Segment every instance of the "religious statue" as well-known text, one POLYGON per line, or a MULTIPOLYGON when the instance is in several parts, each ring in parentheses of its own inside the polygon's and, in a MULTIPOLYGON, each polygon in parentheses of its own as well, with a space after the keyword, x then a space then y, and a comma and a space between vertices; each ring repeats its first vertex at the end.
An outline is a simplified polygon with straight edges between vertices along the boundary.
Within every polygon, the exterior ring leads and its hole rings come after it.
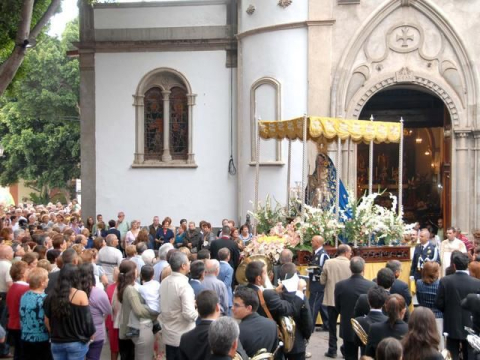
POLYGON ((324 209, 328 209, 335 204, 336 186, 336 169, 328 155, 320 152, 317 156, 315 169, 312 175, 309 175, 308 180, 306 203, 312 206, 324 209))

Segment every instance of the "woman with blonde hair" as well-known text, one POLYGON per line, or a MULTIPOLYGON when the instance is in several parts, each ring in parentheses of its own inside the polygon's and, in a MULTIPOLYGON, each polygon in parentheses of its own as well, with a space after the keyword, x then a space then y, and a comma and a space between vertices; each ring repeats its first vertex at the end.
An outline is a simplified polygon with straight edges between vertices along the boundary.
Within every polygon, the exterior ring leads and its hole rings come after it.
POLYGON ((133 220, 131 223, 131 227, 129 231, 126 233, 125 240, 124 248, 125 250, 127 246, 132 245, 135 241, 140 231, 139 222, 138 220, 133 220))

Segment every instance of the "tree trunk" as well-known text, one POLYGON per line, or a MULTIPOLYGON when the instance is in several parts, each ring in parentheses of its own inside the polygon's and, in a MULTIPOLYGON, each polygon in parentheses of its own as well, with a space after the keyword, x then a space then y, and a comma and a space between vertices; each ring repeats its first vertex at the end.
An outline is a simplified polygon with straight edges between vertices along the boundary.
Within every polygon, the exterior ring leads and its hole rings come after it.
POLYGON ((26 49, 23 47, 16 45, 10 56, 8 58, 0 67, 0 96, 1 96, 14 78, 17 71, 21 65, 25 57, 26 49))

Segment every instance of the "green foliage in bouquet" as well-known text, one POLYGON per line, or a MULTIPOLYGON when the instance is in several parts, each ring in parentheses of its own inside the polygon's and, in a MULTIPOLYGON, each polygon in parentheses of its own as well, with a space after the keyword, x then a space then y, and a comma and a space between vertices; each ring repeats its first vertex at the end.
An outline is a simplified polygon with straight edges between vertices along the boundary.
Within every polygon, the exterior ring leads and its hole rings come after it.
POLYGON ((325 240, 325 244, 334 245, 334 237, 343 226, 339 223, 333 207, 328 210, 324 210, 306 205, 305 206, 305 219, 297 224, 297 229, 301 237, 301 241, 300 245, 307 245, 311 250, 311 241, 314 235, 321 235, 325 240))
POLYGON ((265 205, 262 205, 259 201, 257 211, 249 211, 256 221, 256 229, 258 234, 264 234, 268 235, 271 229, 275 227, 276 224, 280 222, 280 223, 284 224, 286 220, 285 208, 283 207, 274 199, 275 204, 274 208, 271 200, 268 194, 265 201, 265 205))

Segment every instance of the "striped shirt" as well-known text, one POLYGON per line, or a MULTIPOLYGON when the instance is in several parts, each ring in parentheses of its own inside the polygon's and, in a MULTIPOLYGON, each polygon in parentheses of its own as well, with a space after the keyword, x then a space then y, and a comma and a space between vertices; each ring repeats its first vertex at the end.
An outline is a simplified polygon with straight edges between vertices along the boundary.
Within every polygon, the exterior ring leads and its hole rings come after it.
POLYGON ((420 306, 426 307, 431 309, 434 313, 436 318, 443 318, 443 313, 435 307, 435 300, 437 295, 439 284, 439 280, 437 280, 431 284, 425 284, 422 280, 418 280, 416 284, 417 295, 417 299, 420 306))

